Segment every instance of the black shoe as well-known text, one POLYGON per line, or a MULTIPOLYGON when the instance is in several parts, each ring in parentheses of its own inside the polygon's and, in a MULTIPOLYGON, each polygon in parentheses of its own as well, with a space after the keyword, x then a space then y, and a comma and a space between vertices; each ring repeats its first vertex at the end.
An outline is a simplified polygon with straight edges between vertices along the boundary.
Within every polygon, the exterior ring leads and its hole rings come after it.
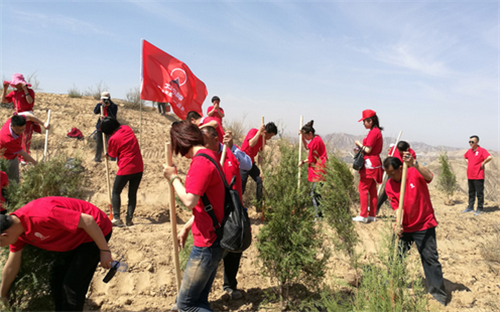
POLYGON ((95 162, 99 163, 103 162, 99 159, 94 159, 95 162))

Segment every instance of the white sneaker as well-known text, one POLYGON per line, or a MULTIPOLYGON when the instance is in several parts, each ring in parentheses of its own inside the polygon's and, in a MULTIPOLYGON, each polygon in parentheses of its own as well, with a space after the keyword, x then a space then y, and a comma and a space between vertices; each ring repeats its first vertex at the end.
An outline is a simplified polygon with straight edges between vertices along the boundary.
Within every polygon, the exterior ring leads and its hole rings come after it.
POLYGON ((356 222, 360 222, 367 223, 368 222, 368 218, 365 218, 361 216, 357 216, 357 217, 352 218, 352 221, 356 222))
POLYGON ((113 226, 117 226, 119 227, 124 226, 124 224, 122 220, 121 219, 117 219, 113 218, 113 220, 111 222, 113 226))
POLYGON ((376 217, 370 216, 369 215, 367 219, 368 221, 369 222, 376 222, 376 217))
POLYGON ((27 162, 25 160, 21 160, 20 164, 23 166, 27 165, 27 162))

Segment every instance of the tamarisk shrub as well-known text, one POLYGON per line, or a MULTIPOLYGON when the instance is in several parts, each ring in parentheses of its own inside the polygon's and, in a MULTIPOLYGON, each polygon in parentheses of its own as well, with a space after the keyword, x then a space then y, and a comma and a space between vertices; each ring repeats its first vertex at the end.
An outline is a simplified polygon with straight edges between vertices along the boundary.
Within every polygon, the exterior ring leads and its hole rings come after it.
MULTIPOLYGON (((62 155, 45 162, 41 162, 35 166, 30 166, 22 175, 21 183, 10 182, 7 191, 7 202, 5 206, 8 211, 12 212, 35 199, 48 196, 62 196, 83 199, 83 191, 84 177, 80 158, 70 158, 62 155)), ((0 306, 2 311, 18 311, 22 310, 29 311, 54 311, 54 305, 51 294, 50 281, 53 265, 56 260, 57 253, 48 251, 28 245, 23 248, 21 268, 10 290, 11 307, 0 306)), ((7 259, 9 252, 8 248, 1 248, 1 258, 7 259)), ((0 168, 5 169, 5 160, 0 158, 0 168)))
POLYGON ((262 263, 262 274, 269 277, 278 284, 278 289, 282 307, 286 307, 289 297, 289 287, 295 283, 300 283, 313 288, 319 286, 325 275, 326 264, 331 252, 323 245, 324 235, 315 227, 314 218, 314 211, 308 189, 309 185, 306 180, 301 182, 301 189, 297 188, 298 165, 298 154, 297 149, 285 140, 280 140, 277 147, 273 149, 273 156, 279 155, 279 161, 266 160, 267 165, 264 169, 264 188, 265 224, 261 229, 257 239, 258 257, 262 263))
POLYGON ((451 203, 450 198, 454 193, 458 187, 455 174, 452 172, 451 167, 448 161, 448 157, 445 151, 439 155, 439 162, 441 166, 440 169, 440 174, 438 178, 438 188, 444 192, 447 196, 448 203, 451 203))
POLYGON ((359 239, 356 231, 355 231, 350 212, 350 207, 358 198, 356 190, 354 186, 354 179, 352 174, 346 164, 334 155, 330 154, 326 167, 324 178, 318 193, 321 195, 320 208, 327 224, 331 225, 336 230, 337 240, 334 245, 339 249, 344 250, 351 258, 354 254, 354 249, 359 239))

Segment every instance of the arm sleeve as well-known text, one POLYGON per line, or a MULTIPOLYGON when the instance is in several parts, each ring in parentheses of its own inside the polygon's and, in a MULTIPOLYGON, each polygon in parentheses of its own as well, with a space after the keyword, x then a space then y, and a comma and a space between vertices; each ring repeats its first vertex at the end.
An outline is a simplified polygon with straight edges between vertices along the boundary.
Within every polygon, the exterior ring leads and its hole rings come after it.
POLYGON ((238 160, 240 169, 244 170, 246 171, 251 169, 252 167, 252 162, 250 157, 245 153, 239 149, 237 148, 235 144, 233 144, 233 146, 231 150, 233 153, 233 154, 237 159, 238 160))
POLYGON ((95 106, 94 110, 94 114, 100 114, 100 110, 101 104, 99 103, 95 106))
POLYGON ((108 153, 107 153, 109 157, 114 158, 118 157, 118 149, 117 144, 114 138, 112 137, 111 136, 108 142, 108 153))

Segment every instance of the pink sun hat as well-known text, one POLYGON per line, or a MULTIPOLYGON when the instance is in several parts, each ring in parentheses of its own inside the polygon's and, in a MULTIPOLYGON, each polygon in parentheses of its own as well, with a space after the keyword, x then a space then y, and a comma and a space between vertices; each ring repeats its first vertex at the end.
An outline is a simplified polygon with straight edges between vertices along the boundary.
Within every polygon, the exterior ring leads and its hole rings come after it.
POLYGON ((24 83, 26 86, 30 87, 31 85, 26 82, 24 76, 21 74, 17 73, 13 75, 11 81, 9 82, 11 86, 15 87, 16 85, 20 83, 24 83))

